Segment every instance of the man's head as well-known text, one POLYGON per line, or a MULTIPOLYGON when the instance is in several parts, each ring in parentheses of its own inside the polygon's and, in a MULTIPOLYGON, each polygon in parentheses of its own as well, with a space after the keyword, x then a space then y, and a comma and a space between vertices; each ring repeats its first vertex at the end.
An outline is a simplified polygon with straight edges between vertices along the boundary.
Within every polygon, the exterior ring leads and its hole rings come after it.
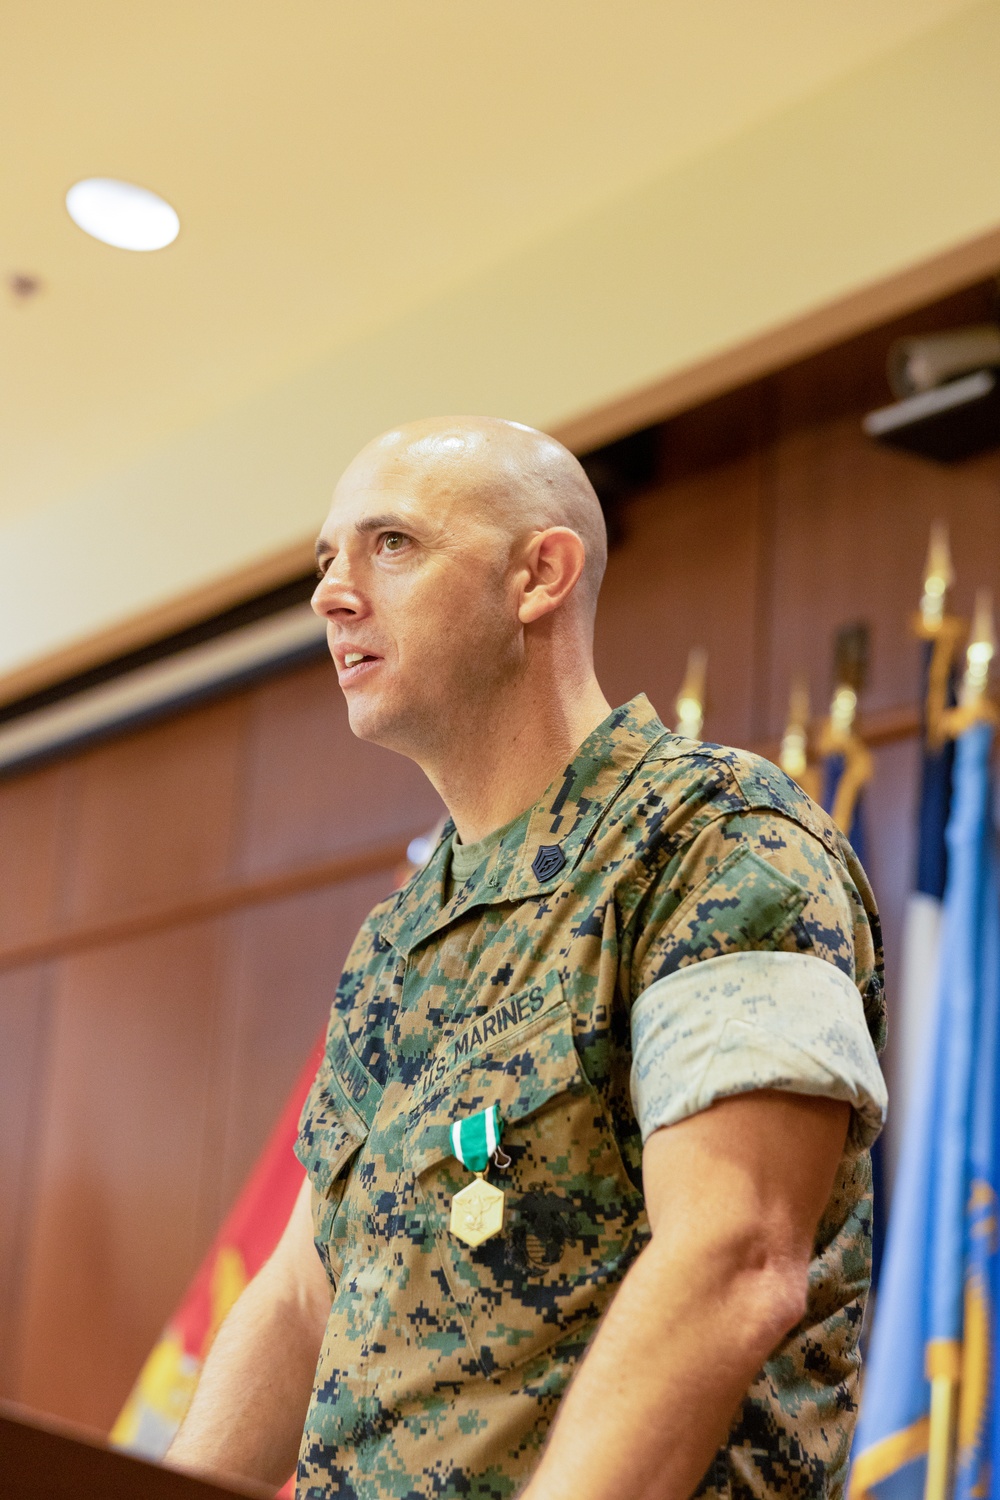
POLYGON ((433 756, 440 741, 498 702, 531 674, 589 672, 594 613, 606 559, 606 535, 599 502, 580 464, 559 442, 520 424, 487 418, 455 417, 417 421, 386 433, 361 450, 340 479, 316 548, 321 576, 312 607, 328 621, 328 637, 355 734, 421 759, 433 756))

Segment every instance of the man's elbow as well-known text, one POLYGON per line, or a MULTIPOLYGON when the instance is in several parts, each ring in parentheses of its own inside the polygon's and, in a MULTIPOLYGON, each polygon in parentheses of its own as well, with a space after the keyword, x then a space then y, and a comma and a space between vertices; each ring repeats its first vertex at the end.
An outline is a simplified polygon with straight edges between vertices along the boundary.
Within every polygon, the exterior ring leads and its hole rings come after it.
POLYGON ((746 1268, 737 1279, 742 1325, 747 1342, 762 1363, 787 1337, 806 1315, 808 1300, 808 1264, 798 1256, 768 1253, 756 1265, 746 1268))

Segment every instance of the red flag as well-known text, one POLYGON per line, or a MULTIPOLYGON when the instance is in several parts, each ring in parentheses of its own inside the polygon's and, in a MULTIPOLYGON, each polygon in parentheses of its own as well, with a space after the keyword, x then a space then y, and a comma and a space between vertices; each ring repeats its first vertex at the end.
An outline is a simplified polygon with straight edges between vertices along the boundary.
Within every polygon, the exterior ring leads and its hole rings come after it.
POLYGON ((146 1362, 109 1436, 114 1445, 150 1459, 162 1459, 190 1404, 205 1357, 219 1327, 243 1289, 273 1252, 287 1221, 303 1179, 303 1170, 293 1151, 301 1110, 322 1056, 324 1036, 320 1037, 303 1069, 255 1167, 184 1296, 146 1362))

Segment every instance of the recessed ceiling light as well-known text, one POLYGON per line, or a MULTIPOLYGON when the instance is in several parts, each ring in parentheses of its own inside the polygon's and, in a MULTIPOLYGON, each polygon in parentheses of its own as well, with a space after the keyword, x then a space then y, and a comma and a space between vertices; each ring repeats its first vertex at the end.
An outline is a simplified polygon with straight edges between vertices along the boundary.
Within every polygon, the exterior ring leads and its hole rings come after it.
POLYGON ((179 235, 179 218, 174 209, 156 194, 139 186, 115 179, 91 178, 76 182, 66 194, 66 207, 71 217, 80 228, 100 241, 120 248, 137 251, 157 250, 170 244, 179 235))

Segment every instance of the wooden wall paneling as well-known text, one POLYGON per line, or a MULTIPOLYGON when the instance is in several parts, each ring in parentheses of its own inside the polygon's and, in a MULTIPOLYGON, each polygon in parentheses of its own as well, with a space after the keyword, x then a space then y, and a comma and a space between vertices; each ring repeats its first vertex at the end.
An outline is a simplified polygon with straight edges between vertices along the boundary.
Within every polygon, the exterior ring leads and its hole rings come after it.
POLYGON ((251 736, 239 858, 240 872, 249 875, 385 842, 399 834, 413 835, 431 827, 443 814, 442 804, 421 771, 408 759, 359 740, 352 733, 332 662, 326 662, 291 673, 256 689, 251 696, 251 736))
POLYGON ((245 695, 239 695, 114 741, 80 757, 79 805, 68 914, 74 923, 118 915, 182 899, 223 884, 229 872, 244 745, 245 695))
POLYGON ((955 608, 970 610, 975 584, 1000 585, 1000 460, 994 454, 970 464, 948 468, 876 447, 860 433, 860 416, 837 419, 782 436, 774 453, 776 575, 770 733, 780 732, 790 681, 797 670, 809 671, 816 712, 824 710, 831 688, 833 638, 839 626, 866 619, 872 627, 872 658, 862 707, 872 712, 919 700, 920 651, 910 632, 910 620, 919 602, 929 529, 934 518, 948 520, 960 582, 954 592, 955 608))
POLYGON ((808 674, 814 715, 826 712, 832 688, 833 643, 836 629, 859 620, 867 621, 872 630, 872 656, 863 707, 874 708, 916 701, 920 657, 908 635, 908 620, 919 599, 925 540, 917 542, 918 529, 908 525, 894 538, 902 509, 910 510, 911 499, 900 494, 896 455, 869 448, 852 417, 782 436, 774 453, 775 519, 775 577, 769 732, 781 733, 791 684, 798 672, 808 674))
POLYGON ((941 486, 942 501, 936 511, 949 522, 957 580, 950 603, 954 611, 971 619, 977 588, 984 587, 992 591, 995 606, 1000 610, 1000 454, 989 453, 956 467, 953 482, 946 494, 941 486))
POLYGON ((997 312, 997 285, 993 279, 975 284, 934 304, 916 310, 786 366, 765 379, 764 384, 776 383, 780 386, 784 431, 859 413, 890 403, 894 399, 886 375, 887 354, 892 343, 901 337, 935 332, 964 325, 993 321, 997 312))
POLYGON ((206 1246, 235 1200, 268 1137, 315 1042, 325 1027, 337 982, 351 942, 372 907, 393 889, 393 872, 384 873, 248 911, 230 919, 230 943, 226 977, 222 987, 223 1018, 219 1030, 219 1065, 215 1071, 217 1090, 209 1154, 213 1167, 206 1189, 199 1234, 206 1246))
POLYGON ((598 677, 611 703, 619 703, 644 690, 670 728, 691 647, 702 646, 708 651, 708 704, 705 731, 710 738, 746 745, 752 737, 755 685, 754 661, 760 556, 759 461, 756 439, 757 406, 754 402, 725 403, 703 420, 679 421, 669 436, 664 475, 656 487, 626 508, 624 542, 612 551, 598 609, 595 655, 598 677))
POLYGON ((198 1218, 220 958, 219 923, 205 923, 68 959, 58 969, 47 1098, 39 1157, 37 1209, 31 1235, 23 1315, 23 1356, 18 1401, 103 1432, 112 1424, 137 1371, 186 1284, 198 1257, 198 1218))
POLYGON ((75 764, 61 764, 0 783, 0 947, 37 938, 51 931, 59 919, 64 892, 68 830, 77 779, 75 764))
POLYGON ((51 970, 39 966, 0 975, 0 1396, 12 1399, 18 1387, 26 1242, 36 1198, 37 1165, 47 1103, 46 1072, 51 970))
POLYGON ((964 464, 945 466, 876 445, 861 432, 861 419, 868 410, 892 400, 885 373, 886 353, 895 337, 990 319, 995 314, 996 287, 985 283, 786 369, 765 383, 775 436, 767 464, 775 509, 774 657, 770 670, 768 735, 781 732, 791 678, 798 669, 810 671, 816 711, 822 711, 829 692, 833 633, 840 625, 867 618, 874 625, 873 656, 864 706, 875 711, 917 700, 919 664, 909 633, 909 620, 918 603, 930 524, 939 517, 949 521, 960 581, 954 598, 961 609, 972 596, 971 574, 981 569, 984 549, 1000 539, 997 500, 1000 458, 994 453, 964 464))

